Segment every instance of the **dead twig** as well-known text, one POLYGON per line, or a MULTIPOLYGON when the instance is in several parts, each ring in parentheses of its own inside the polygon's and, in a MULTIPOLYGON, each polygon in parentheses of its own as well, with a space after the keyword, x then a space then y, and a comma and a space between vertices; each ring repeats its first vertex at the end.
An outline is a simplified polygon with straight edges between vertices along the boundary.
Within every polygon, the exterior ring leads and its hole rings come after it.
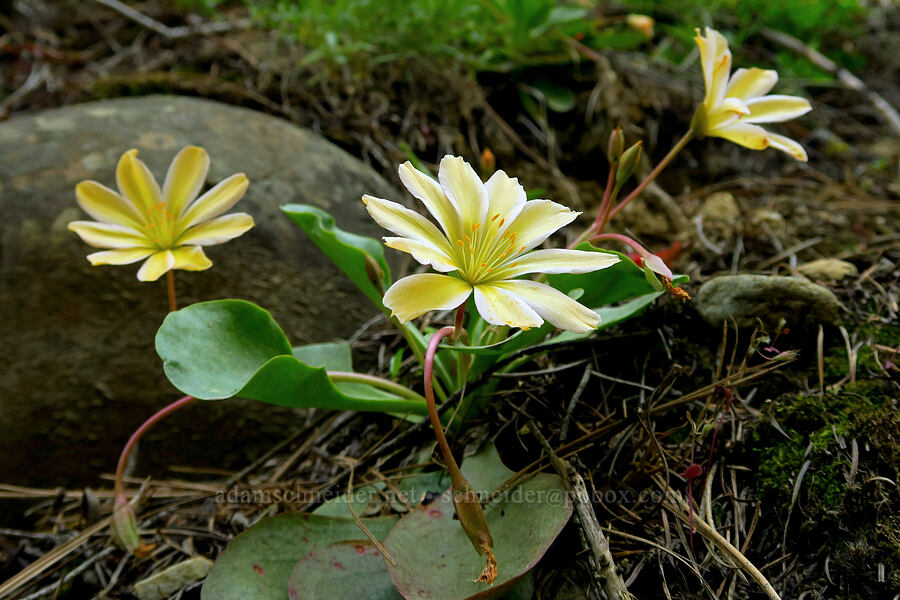
POLYGON ((597 568, 597 575, 609 600, 630 600, 635 598, 627 589, 623 580, 617 571, 609 546, 608 541, 601 528, 592 507, 585 483, 572 464, 557 455, 532 420, 528 427, 547 453, 553 466, 564 481, 595 563, 597 568))
POLYGON ((245 29, 251 26, 251 19, 241 19, 231 22, 218 22, 204 23, 197 26, 190 26, 170 27, 155 20, 135 9, 117 0, 94 0, 94 1, 120 13, 127 18, 169 39, 176 39, 196 35, 206 35, 227 32, 236 29, 245 29))

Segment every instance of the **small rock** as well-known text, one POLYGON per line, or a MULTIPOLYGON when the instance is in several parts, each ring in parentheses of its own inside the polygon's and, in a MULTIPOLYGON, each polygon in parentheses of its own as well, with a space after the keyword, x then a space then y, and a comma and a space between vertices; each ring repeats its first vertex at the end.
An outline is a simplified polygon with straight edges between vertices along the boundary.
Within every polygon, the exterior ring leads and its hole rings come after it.
POLYGON ((736 201, 733 195, 727 192, 719 192, 711 195, 703 202, 698 214, 706 221, 733 222, 740 218, 740 210, 736 201))
POLYGON ((211 560, 204 557, 195 557, 169 567, 164 570, 136 583, 134 587, 134 594, 141 600, 164 600, 170 597, 179 590, 206 577, 213 564, 211 560))
POLYGON ((838 320, 840 305, 834 294, 825 287, 797 277, 741 274, 737 275, 716 277, 703 285, 695 298, 695 306, 703 318, 712 325, 718 325, 733 318, 739 326, 755 326, 759 320, 769 328, 777 327, 782 319, 790 326, 795 326, 823 323, 836 324, 838 320))
POLYGON ((858 274, 858 270, 856 266, 849 262, 838 259, 830 258, 823 258, 806 263, 798 267, 798 271, 802 274, 812 279, 839 281, 849 276, 854 276, 858 274))
POLYGON ((645 236, 663 236, 670 232, 671 227, 667 218, 663 212, 658 209, 653 209, 642 199, 637 199, 629 203, 621 213, 629 229, 637 234, 645 236))

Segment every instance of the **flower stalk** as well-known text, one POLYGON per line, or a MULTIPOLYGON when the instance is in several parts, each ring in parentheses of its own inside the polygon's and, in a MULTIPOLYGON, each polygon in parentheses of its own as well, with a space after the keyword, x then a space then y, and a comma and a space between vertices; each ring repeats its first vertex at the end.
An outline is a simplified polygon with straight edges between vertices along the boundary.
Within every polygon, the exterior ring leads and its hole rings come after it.
POLYGON ((114 507, 112 528, 114 538, 129 552, 139 557, 145 556, 153 547, 141 543, 136 527, 136 520, 132 507, 127 498, 124 491, 124 474, 130 454, 141 438, 152 426, 169 415, 194 401, 193 396, 185 396, 163 408, 150 417, 139 427, 132 434, 121 452, 116 469, 114 484, 114 507))
MULTIPOLYGON (((494 543, 477 493, 462 474, 454 458, 442 426, 434 398, 433 383, 433 369, 434 357, 441 340, 446 337, 455 335, 456 327, 448 326, 439 330, 432 336, 425 354, 424 373, 424 387, 429 416, 443 460, 450 476, 452 501, 461 525, 467 536, 479 555, 486 554, 486 566, 477 580, 491 585, 497 577, 497 562, 492 550, 494 543)), ((457 313, 457 323, 460 315, 464 313, 464 306, 457 313)))
POLYGON ((170 270, 166 272, 167 278, 167 286, 169 307, 169 311, 173 312, 177 310, 177 306, 176 299, 174 281, 174 272, 170 270))

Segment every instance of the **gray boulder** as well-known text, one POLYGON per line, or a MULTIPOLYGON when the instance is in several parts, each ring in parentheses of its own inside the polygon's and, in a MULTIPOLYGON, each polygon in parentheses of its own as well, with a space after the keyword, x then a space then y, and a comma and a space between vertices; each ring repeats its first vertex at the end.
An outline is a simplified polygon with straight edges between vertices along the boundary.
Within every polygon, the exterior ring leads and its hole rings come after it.
MULTIPOLYGON (((341 228, 377 237, 384 233, 367 215, 359 198, 366 193, 397 199, 403 197, 371 169, 317 135, 270 116, 209 101, 181 97, 153 96, 88 103, 11 119, 0 125, 0 324, 2 334, 0 396, 0 482, 43 485, 94 483, 100 473, 113 471, 120 446, 142 420, 180 395, 166 380, 154 348, 154 334, 167 312, 165 278, 146 284, 135 279, 138 265, 91 267, 84 257, 92 250, 65 227, 69 221, 87 218, 74 203, 74 185, 89 178, 115 188, 114 166, 123 152, 135 147, 160 183, 174 154, 188 143, 205 147, 211 158, 208 187, 236 172, 245 172, 251 181, 247 195, 233 210, 253 214, 257 226, 239 239, 207 250, 215 266, 201 273, 175 272, 179 304, 230 297, 252 300, 270 310, 294 344, 346 338, 377 311, 278 208, 288 202, 311 203, 332 213, 341 228)), ((140 473, 156 472, 173 463, 229 468, 241 466, 303 424, 302 412, 232 400, 215 403, 200 403, 161 423, 142 446, 140 473)))
POLYGON ((702 286, 695 299, 695 306, 705 321, 713 325, 719 325, 733 317, 739 326, 753 326, 760 322, 768 328, 775 328, 783 318, 789 327, 801 327, 820 323, 833 324, 838 322, 840 305, 833 293, 825 287, 797 277, 742 274, 712 278, 702 286))

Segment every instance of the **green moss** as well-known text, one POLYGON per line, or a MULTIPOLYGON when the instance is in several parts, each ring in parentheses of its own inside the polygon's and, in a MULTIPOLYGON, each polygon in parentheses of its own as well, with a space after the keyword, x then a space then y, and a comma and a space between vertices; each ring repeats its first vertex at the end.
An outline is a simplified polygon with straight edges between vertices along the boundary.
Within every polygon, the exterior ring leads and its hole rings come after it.
MULTIPOLYGON (((881 368, 875 358, 875 346, 880 345, 895 348, 900 346, 900 324, 867 323, 855 329, 856 337, 864 343, 859 349, 857 355, 857 377, 862 377, 869 373, 881 373, 881 368)), ((824 359, 824 371, 827 380, 839 379, 847 375, 849 367, 847 354, 844 343, 832 345, 826 352, 824 359)), ((880 358, 883 367, 886 356, 882 351, 880 358)))
MULTIPOLYGON (((847 477, 850 467, 850 440, 855 437, 865 439, 870 438, 877 444, 876 436, 885 432, 885 420, 893 418, 894 384, 886 379, 860 381, 843 386, 839 391, 822 396, 816 395, 783 396, 769 406, 770 423, 754 433, 754 449, 758 456, 758 482, 763 499, 785 516, 790 508, 794 485, 805 461, 811 461, 802 481, 797 504, 806 517, 807 522, 816 523, 836 516, 841 510, 847 494, 847 477)), ((889 457, 896 451, 890 433, 883 444, 889 457)))

